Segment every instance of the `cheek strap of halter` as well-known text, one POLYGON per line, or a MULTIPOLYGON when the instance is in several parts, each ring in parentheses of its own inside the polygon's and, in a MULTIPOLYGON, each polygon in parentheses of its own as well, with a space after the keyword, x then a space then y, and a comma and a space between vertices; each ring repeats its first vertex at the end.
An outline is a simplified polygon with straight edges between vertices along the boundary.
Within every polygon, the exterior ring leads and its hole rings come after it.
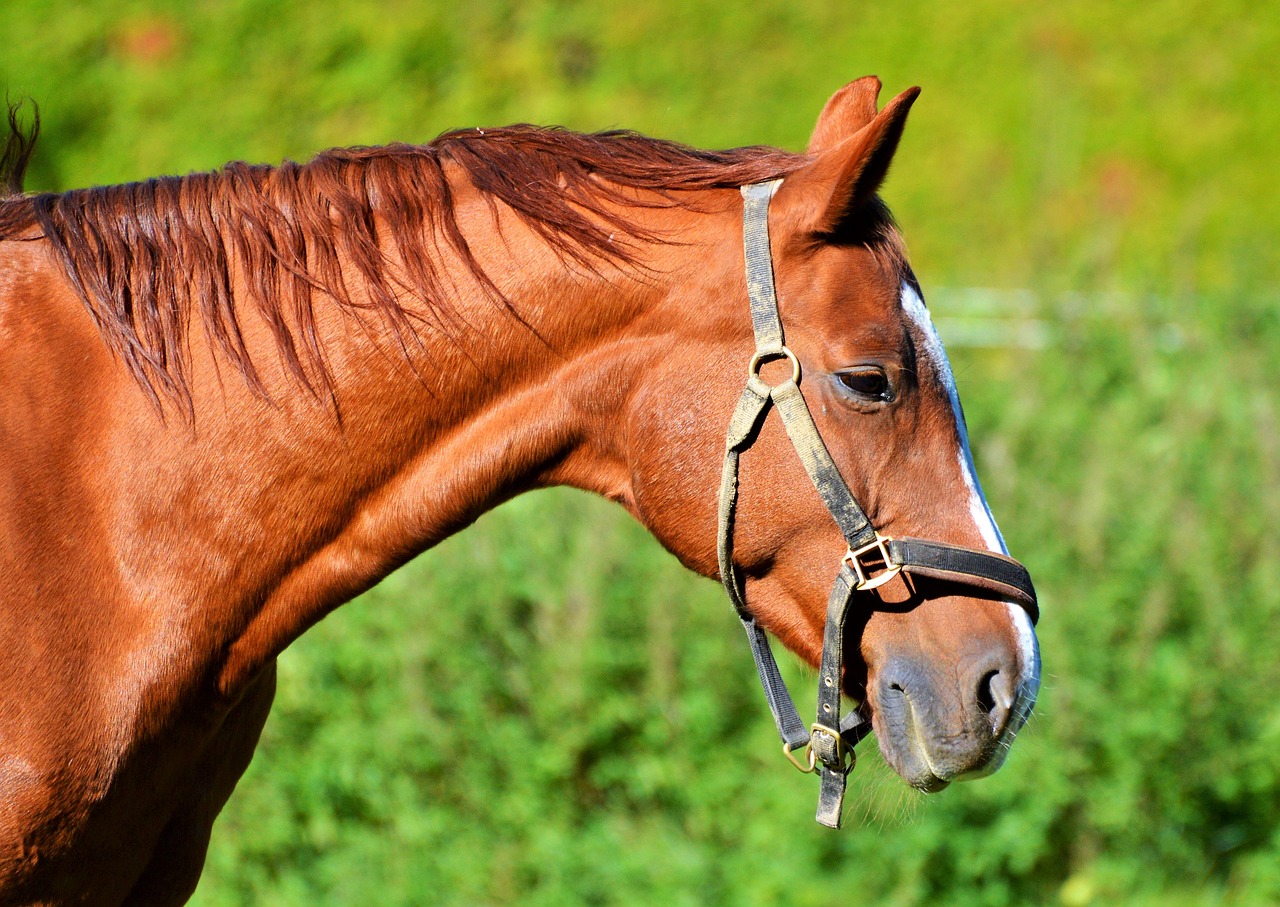
POLYGON ((746 276, 756 349, 748 370, 748 379, 729 424, 719 500, 718 555, 721 581, 744 627, 757 671, 786 755, 800 770, 818 772, 822 781, 816 820, 832 828, 839 828, 847 775, 854 765, 854 746, 871 731, 871 723, 861 707, 841 719, 844 631, 849 609, 858 592, 873 589, 901 570, 982 589, 1025 607, 1034 622, 1038 617, 1035 592, 1026 569, 1014 559, 993 553, 917 539, 892 540, 878 534, 848 488, 817 430, 799 387, 800 367, 796 356, 784 345, 773 274, 767 221, 769 203, 781 179, 743 187, 746 276), (740 454, 753 444, 767 411, 775 405, 809 478, 849 544, 829 597, 819 680, 817 721, 806 730, 779 670, 766 634, 746 605, 744 585, 732 558, 740 454), (764 362, 786 358, 792 367, 791 376, 777 385, 767 385, 758 372, 764 362), (793 755, 808 746, 807 764, 793 755))

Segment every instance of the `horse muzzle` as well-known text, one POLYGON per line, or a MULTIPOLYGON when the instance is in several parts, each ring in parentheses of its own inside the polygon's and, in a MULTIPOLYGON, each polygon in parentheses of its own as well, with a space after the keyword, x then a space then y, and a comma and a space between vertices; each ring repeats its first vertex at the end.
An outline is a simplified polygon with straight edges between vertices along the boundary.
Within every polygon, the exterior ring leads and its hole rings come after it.
POLYGON ((926 792, 939 791, 951 782, 985 777, 1001 767, 1013 740, 1031 712, 1039 686, 1038 653, 1033 646, 1030 652, 1011 653, 994 648, 943 668, 931 660, 906 657, 891 657, 869 675, 867 691, 880 752, 892 768, 911 786, 926 792))

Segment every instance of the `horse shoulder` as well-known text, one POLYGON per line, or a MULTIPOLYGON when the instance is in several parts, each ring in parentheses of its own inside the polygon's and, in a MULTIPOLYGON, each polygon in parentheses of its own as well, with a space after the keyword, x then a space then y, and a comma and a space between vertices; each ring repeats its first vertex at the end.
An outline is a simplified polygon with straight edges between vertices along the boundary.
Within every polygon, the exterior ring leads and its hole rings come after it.
POLYGON ((112 621, 106 570, 89 542, 100 519, 84 489, 93 479, 85 454, 93 448, 95 414, 100 416, 110 361, 83 306, 43 241, 0 242, 0 683, 6 689, 0 720, 0 889, 30 874, 58 845, 36 830, 45 822, 75 814, 105 793, 101 784, 65 784, 61 767, 77 758, 98 758, 84 742, 100 743, 106 730, 101 692, 94 683, 106 654, 99 643, 113 634, 99 632, 112 621))

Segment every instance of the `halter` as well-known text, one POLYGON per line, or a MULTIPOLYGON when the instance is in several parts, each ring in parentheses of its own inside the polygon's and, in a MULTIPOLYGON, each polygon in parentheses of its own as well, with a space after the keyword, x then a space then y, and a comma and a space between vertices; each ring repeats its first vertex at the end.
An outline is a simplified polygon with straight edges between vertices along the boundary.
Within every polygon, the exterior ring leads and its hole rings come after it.
MULTIPOLYGON (((748 378, 729 425, 719 502, 718 556, 721 581, 744 626, 764 692, 788 758, 801 771, 818 773, 822 779, 816 821, 833 828, 839 828, 847 775, 854 765, 854 746, 871 731, 870 720, 858 709, 841 718, 841 686, 845 622, 857 592, 873 590, 903 571, 983 589, 1024 607, 1035 624, 1039 615, 1035 591, 1026 568, 1009 556, 932 541, 890 538, 877 532, 845 483, 820 436, 799 387, 801 368, 796 355, 784 345, 773 274, 767 221, 769 203, 782 179, 743 186, 746 276, 756 347, 748 367, 748 378), (779 671, 766 635, 746 606, 744 590, 732 558, 740 454, 754 443, 758 428, 771 406, 776 406, 787 433, 805 469, 848 544, 829 598, 821 662, 816 723, 806 730, 779 671), (759 376, 764 362, 786 359, 792 368, 790 376, 772 387, 759 376), (803 762, 794 754, 808 746, 807 759, 803 762)), ((864 595, 868 609, 875 605, 864 595)))

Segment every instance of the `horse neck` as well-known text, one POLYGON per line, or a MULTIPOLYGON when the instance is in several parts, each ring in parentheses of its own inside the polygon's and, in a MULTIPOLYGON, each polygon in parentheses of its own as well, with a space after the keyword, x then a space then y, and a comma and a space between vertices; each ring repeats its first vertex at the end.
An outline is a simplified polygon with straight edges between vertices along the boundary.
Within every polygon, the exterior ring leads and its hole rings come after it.
MULTIPOLYGON (((698 266, 698 246, 637 246, 641 259, 632 267, 601 262, 590 270, 557 253, 509 214, 495 213, 485 200, 459 198, 459 221, 483 270, 502 293, 498 299, 464 270, 453 305, 452 330, 427 329, 402 350, 392 338, 351 336, 330 348, 340 420, 313 420, 308 441, 273 467, 280 493, 252 508, 253 535, 270 541, 276 557, 267 556, 244 591, 254 607, 240 611, 249 624, 237 632, 231 661, 222 672, 223 689, 234 689, 246 673, 335 606, 373 584, 401 562, 470 523, 484 511, 528 488, 564 484, 599 493, 634 509, 625 414, 633 390, 676 336, 678 287, 694 273, 707 280, 707 261, 698 266), (315 489, 306 514, 298 511, 303 489, 315 489)), ((662 219, 682 232, 709 217, 685 211, 647 211, 636 216, 662 219)), ((245 471, 262 474, 250 457, 245 471)), ((280 418, 298 424, 287 410, 280 418)))

